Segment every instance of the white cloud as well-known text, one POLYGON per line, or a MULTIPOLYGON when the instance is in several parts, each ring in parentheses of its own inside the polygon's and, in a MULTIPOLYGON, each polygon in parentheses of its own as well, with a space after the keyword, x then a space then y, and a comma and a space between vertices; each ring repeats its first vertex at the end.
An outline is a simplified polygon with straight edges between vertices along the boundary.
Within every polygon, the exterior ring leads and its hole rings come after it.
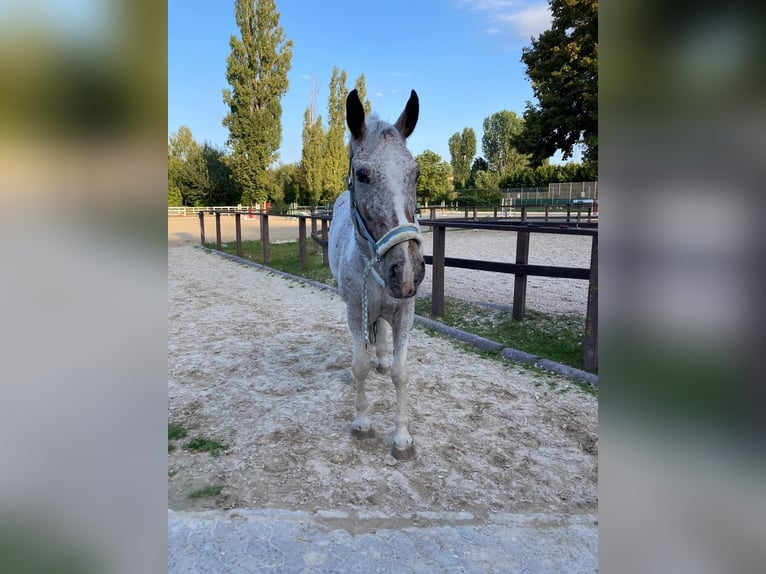
POLYGON ((382 98, 384 97, 383 93, 378 91, 379 92, 375 92, 375 96, 380 97, 378 98, 382 98))
POLYGON ((486 13, 491 23, 485 32, 489 35, 498 35, 501 31, 501 27, 508 30, 513 37, 527 41, 532 36, 536 36, 550 28, 552 18, 548 4, 535 0, 458 0, 458 6, 486 13))
POLYGON ((531 36, 536 36, 550 28, 552 19, 548 5, 533 6, 512 14, 504 14, 498 15, 499 19, 509 24, 514 34, 522 38, 527 39, 531 36))

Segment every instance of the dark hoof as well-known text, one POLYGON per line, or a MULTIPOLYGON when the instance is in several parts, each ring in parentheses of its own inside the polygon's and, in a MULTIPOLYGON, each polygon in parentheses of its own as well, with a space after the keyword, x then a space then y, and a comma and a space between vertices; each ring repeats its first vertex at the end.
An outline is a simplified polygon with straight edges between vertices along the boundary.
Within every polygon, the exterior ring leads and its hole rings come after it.
POLYGON ((381 365, 377 365, 376 367, 376 371, 381 374, 386 374, 390 373, 390 368, 386 366, 381 365))
POLYGON ((375 432, 373 428, 369 428, 368 430, 356 429, 352 429, 352 436, 359 440, 364 440, 371 439, 375 438, 375 432))
POLYGON ((410 460, 415 457, 415 452, 414 443, 407 448, 403 449, 399 449, 394 446, 392 450, 392 455, 395 459, 403 461, 410 460))

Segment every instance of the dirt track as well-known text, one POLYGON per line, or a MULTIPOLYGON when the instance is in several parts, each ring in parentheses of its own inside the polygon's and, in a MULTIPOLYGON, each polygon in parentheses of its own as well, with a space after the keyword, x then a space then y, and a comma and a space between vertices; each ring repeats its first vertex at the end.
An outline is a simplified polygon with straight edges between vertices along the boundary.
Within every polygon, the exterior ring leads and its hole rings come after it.
POLYGON ((185 423, 192 437, 199 434, 226 442, 230 448, 219 457, 177 449, 169 454, 169 504, 172 509, 223 507, 302 509, 328 517, 343 513, 345 527, 353 528, 354 517, 377 518, 386 525, 418 519, 438 523, 440 513, 463 513, 479 521, 487 512, 526 512, 595 513, 597 503, 597 400, 566 380, 475 355, 447 340, 414 330, 410 350, 410 427, 417 446, 417 460, 399 463, 388 452, 393 427, 394 393, 390 379, 373 372, 368 382, 373 423, 379 438, 358 442, 349 435, 353 415, 353 392, 349 370, 351 355, 343 302, 336 296, 256 269, 236 264, 187 245, 182 231, 171 230, 169 221, 169 244, 181 245, 169 249, 169 314, 168 371, 169 420, 185 423), (222 495, 212 499, 189 499, 191 491, 210 484, 223 484, 222 495))

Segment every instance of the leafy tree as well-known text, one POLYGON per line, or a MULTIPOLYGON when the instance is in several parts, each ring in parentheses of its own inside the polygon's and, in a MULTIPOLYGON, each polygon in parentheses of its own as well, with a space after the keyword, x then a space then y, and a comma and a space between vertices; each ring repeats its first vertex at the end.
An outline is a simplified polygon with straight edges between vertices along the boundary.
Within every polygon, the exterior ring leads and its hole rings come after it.
POLYGON ((280 164, 275 171, 274 178, 282 191, 282 197, 285 204, 291 204, 300 201, 300 186, 301 180, 300 167, 296 164, 280 164))
POLYGON ((484 119, 483 124, 482 150, 489 166, 489 171, 500 177, 510 174, 513 170, 526 166, 529 158, 518 152, 515 146, 517 138, 523 130, 524 120, 514 112, 503 110, 484 119))
POLYGON ((358 93, 360 101, 362 102, 364 111, 366 117, 370 115, 372 111, 372 107, 370 102, 366 98, 366 79, 364 74, 361 74, 357 79, 355 83, 354 89, 356 89, 358 93))
POLYGON ((223 90, 223 98, 230 110, 221 123, 229 129, 228 143, 232 150, 230 165, 235 179, 243 191, 242 202, 254 201, 263 202, 279 191, 267 169, 278 159, 278 150, 281 143, 281 97, 286 93, 289 84, 287 74, 290 69, 293 43, 291 39, 286 41, 283 29, 279 24, 280 15, 276 8, 274 0, 235 0, 235 19, 242 38, 232 35, 230 39, 231 52, 227 59, 226 79, 232 88, 223 90))
POLYGON ((427 207, 428 202, 445 195, 452 190, 452 186, 450 182, 451 168, 448 162, 442 160, 441 156, 430 150, 425 150, 424 152, 415 157, 419 167, 420 173, 417 185, 417 193, 424 203, 427 207))
POLYGON ((455 186, 462 189, 466 187, 470 177, 470 167, 476 152, 476 136, 473 128, 467 127, 460 133, 456 133, 451 136, 448 143, 451 157, 451 164, 455 179, 455 186))
POLYGON ((212 206, 217 205, 234 205, 240 202, 241 196, 241 190, 236 184, 228 159, 223 152, 206 142, 202 147, 201 152, 207 172, 209 186, 206 190, 204 201, 206 205, 212 206))
POLYGON ((308 107, 304 114, 304 118, 302 138, 303 142, 301 161, 302 184, 306 192, 305 202, 313 207, 319 203, 324 183, 327 178, 324 171, 326 166, 324 161, 326 140, 326 136, 320 116, 312 120, 311 115, 311 107, 308 107))
POLYGON ((474 174, 474 186, 478 189, 494 189, 498 187, 499 183, 499 175, 493 172, 479 169, 474 174))
POLYGON ((191 130, 186 126, 181 126, 178 130, 170 135, 168 141, 168 206, 180 206, 185 205, 183 194, 180 184, 180 172, 189 154, 198 144, 194 141, 191 130))
POLYGON ((345 85, 347 75, 345 71, 340 71, 334 66, 330 86, 330 92, 328 102, 328 121, 327 140, 324 159, 326 166, 325 171, 327 178, 322 189, 326 192, 322 198, 326 201, 333 201, 346 187, 345 178, 348 168, 348 157, 345 144, 345 107, 348 91, 345 85))
POLYGON ((532 164, 537 165, 560 149, 565 159, 571 157, 575 144, 585 144, 584 159, 587 163, 597 163, 598 155, 598 0, 549 0, 552 14, 552 27, 532 40, 532 45, 523 49, 521 61, 528 67, 526 73, 531 82, 537 105, 528 102, 524 114, 525 130, 517 142, 519 149, 532 155, 532 164))
POLYGON ((483 171, 488 171, 489 167, 487 161, 482 157, 477 157, 473 162, 471 166, 471 170, 469 178, 468 187, 476 187, 476 176, 478 172, 483 171))
POLYGON ((209 197, 212 184, 207 168, 206 160, 203 156, 202 149, 199 145, 195 145, 188 153, 179 171, 178 180, 185 205, 194 206, 203 206, 209 204, 209 197))

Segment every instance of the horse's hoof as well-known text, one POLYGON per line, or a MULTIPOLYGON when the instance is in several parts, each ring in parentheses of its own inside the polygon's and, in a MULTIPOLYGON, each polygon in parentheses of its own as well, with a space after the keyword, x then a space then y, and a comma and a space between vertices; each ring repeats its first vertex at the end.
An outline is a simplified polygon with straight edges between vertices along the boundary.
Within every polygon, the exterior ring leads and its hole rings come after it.
POLYGON ((376 367, 376 371, 381 374, 386 374, 390 373, 390 369, 388 366, 382 365, 377 365, 376 367))
POLYGON ((359 440, 364 440, 371 439, 375 438, 375 432, 372 427, 366 430, 358 429, 352 429, 352 436, 359 440))
POLYGON ((392 456, 396 459, 402 461, 412 460, 415 456, 415 448, 413 443, 406 448, 400 449, 394 446, 392 450, 392 456))

